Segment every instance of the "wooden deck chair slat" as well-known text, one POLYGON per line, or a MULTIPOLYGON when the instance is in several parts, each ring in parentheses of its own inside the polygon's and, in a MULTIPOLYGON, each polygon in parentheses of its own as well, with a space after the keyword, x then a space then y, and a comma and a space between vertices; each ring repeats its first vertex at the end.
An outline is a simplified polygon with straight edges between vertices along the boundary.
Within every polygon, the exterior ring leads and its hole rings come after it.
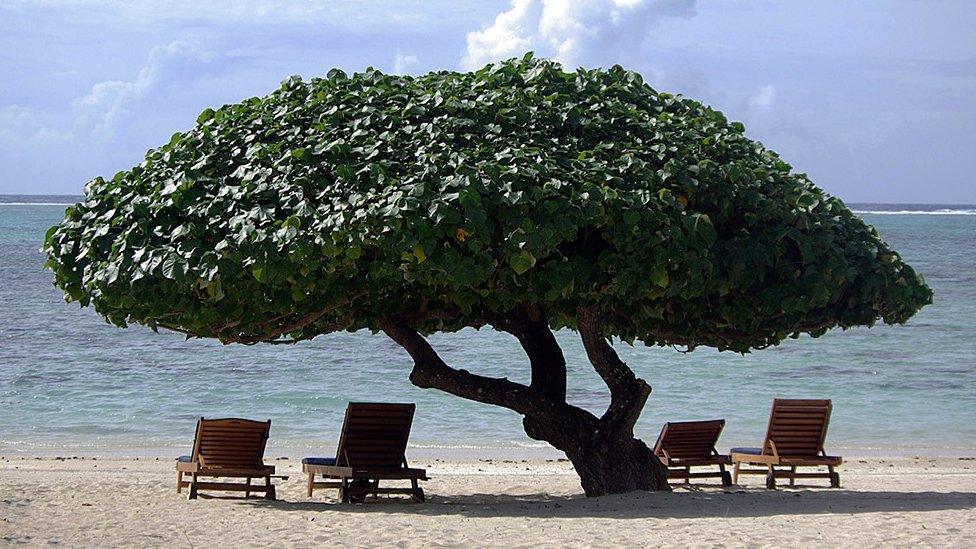
POLYGON ((416 481, 426 479, 426 472, 422 469, 412 469, 407 466, 405 454, 416 405, 389 403, 350 403, 347 408, 337 448, 335 466, 303 463, 303 468, 309 476, 307 492, 310 497, 315 487, 337 487, 332 483, 315 483, 315 475, 339 479, 340 498, 344 501, 365 497, 365 493, 407 493, 422 501, 423 493, 416 481), (379 480, 411 480, 411 488, 378 488, 379 480))
POLYGON ((237 418, 211 419, 199 418, 192 453, 187 461, 177 461, 177 492, 188 486, 190 499, 196 498, 198 489, 241 491, 248 497, 251 492, 264 493, 266 498, 274 499, 276 494, 270 478, 275 472, 274 466, 264 465, 263 458, 270 430, 270 420, 262 422, 237 418), (197 481, 199 477, 228 477, 247 478, 247 483, 197 481), (250 484, 250 478, 265 478, 264 486, 250 484), (190 481, 184 481, 183 477, 188 474, 192 476, 190 481))
POLYGON ((709 420, 711 421, 671 422, 665 424, 654 447, 654 452, 669 469, 669 479, 683 479, 688 482, 693 478, 703 478, 716 477, 722 479, 722 485, 731 485, 731 479, 724 466, 728 461, 728 456, 718 454, 716 450, 717 441, 725 425, 725 420, 709 420), (691 467, 711 466, 718 466, 718 471, 691 472, 691 467))
POLYGON ((796 478, 829 478, 832 486, 839 486, 839 477, 832 467, 842 463, 842 458, 825 454, 824 444, 832 408, 831 400, 801 399, 774 399, 763 444, 759 453, 733 449, 731 456, 735 466, 735 478, 740 474, 767 474, 767 487, 775 487, 776 478, 788 478, 792 486, 796 478), (802 466, 826 466, 828 471, 824 473, 797 473, 796 468, 802 466), (762 469, 742 470, 741 465, 761 465, 762 469), (789 465, 789 471, 776 470, 776 465, 789 465))
POLYGON ((814 456, 819 453, 822 447, 831 410, 831 404, 829 400, 816 401, 818 400, 776 399, 773 404, 764 447, 771 452, 770 441, 775 441, 780 455, 797 456, 814 456), (788 437, 783 437, 783 444, 781 449, 778 431, 789 430, 783 428, 793 424, 795 420, 814 421, 818 423, 806 423, 810 427, 803 435, 788 437))

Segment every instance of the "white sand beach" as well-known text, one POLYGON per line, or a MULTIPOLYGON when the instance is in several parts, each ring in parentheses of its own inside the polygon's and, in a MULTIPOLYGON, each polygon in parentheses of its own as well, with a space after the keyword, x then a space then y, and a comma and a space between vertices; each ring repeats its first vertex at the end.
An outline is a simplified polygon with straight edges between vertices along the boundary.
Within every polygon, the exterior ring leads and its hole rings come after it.
POLYGON ((744 477, 742 485, 725 491, 716 485, 678 486, 673 494, 640 493, 585 499, 569 463, 551 460, 458 461, 420 460, 415 464, 427 467, 433 480, 425 484, 429 502, 421 505, 397 498, 372 499, 361 505, 338 505, 330 491, 318 491, 313 499, 306 498, 298 459, 275 459, 280 473, 292 475, 288 481, 278 481, 279 501, 228 499, 199 499, 191 502, 176 493, 172 458, 62 458, 0 457, 0 545, 60 545, 74 547, 146 546, 188 547, 319 546, 328 543, 341 546, 428 547, 479 546, 527 547, 546 546, 693 546, 716 547, 829 545, 854 546, 973 547, 976 543, 976 460, 972 458, 899 457, 850 458, 842 468, 842 489, 809 486, 765 491, 761 477, 744 477))

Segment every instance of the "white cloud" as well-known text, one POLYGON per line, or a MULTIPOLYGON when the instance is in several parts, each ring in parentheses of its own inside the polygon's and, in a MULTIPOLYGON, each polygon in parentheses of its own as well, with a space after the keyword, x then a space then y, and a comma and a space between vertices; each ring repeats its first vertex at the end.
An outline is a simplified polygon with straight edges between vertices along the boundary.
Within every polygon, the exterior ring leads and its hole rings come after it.
POLYGON ((397 74, 402 74, 409 73, 412 68, 416 67, 419 61, 417 55, 397 53, 395 59, 393 67, 393 72, 397 74))
POLYGON ((467 50, 461 65, 468 69, 474 69, 488 62, 515 56, 532 48, 533 44, 532 36, 538 29, 538 22, 542 10, 537 0, 513 0, 511 9, 496 16, 493 24, 479 31, 467 33, 467 50))
POLYGON ((771 85, 763 86, 755 93, 748 98, 748 105, 751 111, 758 112, 763 112, 768 111, 775 107, 777 96, 777 91, 775 87, 771 85))
POLYGON ((75 125, 88 131, 95 137, 108 140, 113 138, 119 124, 131 114, 130 108, 152 94, 179 80, 187 74, 197 72, 201 65, 206 65, 213 60, 214 54, 202 51, 185 42, 176 41, 169 44, 153 48, 150 53, 148 64, 140 70, 135 80, 114 80, 99 82, 93 85, 89 94, 74 100, 72 106, 75 125))
POLYGON ((209 0, 203 3, 196 0, 169 0, 164 7, 156 0, 7 0, 8 7, 24 9, 41 8, 50 8, 63 9, 70 8, 93 9, 114 12, 133 19, 152 21, 157 21, 162 17, 201 18, 225 21, 234 20, 274 19, 297 20, 320 14, 328 14, 336 11, 331 2, 322 0, 297 2, 289 0, 209 0))
POLYGON ((787 117, 780 107, 777 89, 774 85, 765 85, 760 87, 739 102, 740 107, 738 110, 751 133, 762 135, 771 135, 783 131, 787 117))
MULTIPOLYGON (((208 22, 222 27, 234 23, 246 22, 277 23, 324 23, 348 27, 379 22, 394 21, 405 24, 419 24, 430 20, 443 13, 458 13, 457 0, 418 0, 394 2, 387 0, 357 0, 351 1, 313 0, 167 0, 163 3, 158 0, 1 0, 0 9, 11 9, 30 13, 40 10, 74 11, 101 17, 107 15, 140 24, 150 23, 155 24, 168 20, 182 20, 194 22, 208 22)), ((468 6, 469 11, 479 9, 468 6)))
POLYGON ((71 133, 53 128, 46 125, 41 112, 17 105, 8 105, 0 109, 0 143, 7 148, 21 147, 25 145, 49 145, 69 141, 72 137, 71 133))
POLYGON ((738 108, 733 110, 740 115, 750 137, 762 140, 769 140, 770 144, 796 140, 815 141, 823 138, 816 132, 796 102, 796 97, 789 93, 782 93, 775 85, 763 85, 738 102, 738 108))
POLYGON ((510 9, 497 15, 493 23, 467 35, 467 47, 462 59, 462 66, 467 69, 475 69, 489 62, 516 56, 530 50, 541 56, 557 59, 567 66, 623 64, 633 68, 646 68, 647 42, 652 26, 665 17, 689 17, 695 15, 695 0, 512 0, 510 9))

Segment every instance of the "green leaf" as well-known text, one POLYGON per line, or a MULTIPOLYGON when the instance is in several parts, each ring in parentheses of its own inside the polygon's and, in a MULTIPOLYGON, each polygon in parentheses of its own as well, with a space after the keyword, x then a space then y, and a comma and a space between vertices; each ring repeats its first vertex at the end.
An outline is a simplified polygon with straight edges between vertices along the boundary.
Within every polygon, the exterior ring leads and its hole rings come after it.
POLYGON ((707 245, 712 245, 718 236, 709 216, 707 214, 695 213, 688 216, 693 230, 696 234, 704 240, 707 245))
POLYGON ((44 244, 49 247, 52 243, 52 238, 54 234, 59 230, 59 226, 51 226, 46 232, 44 238, 44 244))
POLYGON ((182 261, 177 257, 170 257, 163 261, 161 271, 164 277, 174 280, 182 279, 184 272, 182 261))
POLYGON ((203 124, 213 118, 216 112, 211 108, 207 108, 198 116, 197 121, 198 124, 203 124))
POLYGON ((212 300, 217 301, 224 299, 225 295, 223 289, 219 276, 205 287, 208 295, 212 300))
POLYGON ((667 271, 666 266, 659 264, 653 267, 650 273, 650 277, 652 282, 659 287, 666 288, 670 282, 670 278, 667 271))
POLYGON ((509 257, 509 262, 515 272, 520 275, 523 274, 532 268, 536 263, 536 259, 532 253, 524 249, 509 257))
POLYGON ((423 245, 419 243, 413 245, 412 251, 412 255, 417 259, 419 263, 425 262, 427 258, 423 245))
POLYGON ((811 193, 802 193, 797 199, 796 205, 801 208, 805 209, 809 209, 815 207, 819 202, 819 198, 815 195, 811 193))

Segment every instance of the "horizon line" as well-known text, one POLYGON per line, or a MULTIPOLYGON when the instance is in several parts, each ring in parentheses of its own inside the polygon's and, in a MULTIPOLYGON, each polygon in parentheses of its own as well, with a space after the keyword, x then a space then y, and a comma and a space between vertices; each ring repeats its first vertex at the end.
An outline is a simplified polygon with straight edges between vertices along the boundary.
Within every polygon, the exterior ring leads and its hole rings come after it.
MULTIPOLYGON (((887 202, 880 202, 840 199, 846 204, 865 204, 888 205, 908 205, 931 206, 967 206, 976 207, 976 203, 940 202, 917 202, 909 201, 887 202)), ((81 197, 85 195, 81 194, 61 193, 0 193, 0 197, 9 196, 42 197, 48 196, 75 197, 81 197)))

